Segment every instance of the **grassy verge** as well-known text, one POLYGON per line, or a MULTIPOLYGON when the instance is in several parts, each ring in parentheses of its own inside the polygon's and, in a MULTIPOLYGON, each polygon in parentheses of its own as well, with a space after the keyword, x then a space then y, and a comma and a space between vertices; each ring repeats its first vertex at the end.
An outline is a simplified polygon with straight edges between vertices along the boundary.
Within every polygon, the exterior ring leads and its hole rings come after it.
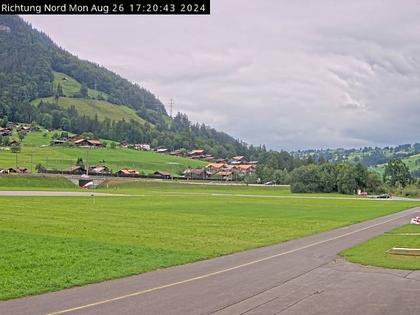
MULTIPOLYGON (((419 203, 358 200, 288 199, 272 198, 202 196, 157 196, 149 195, 140 197, 110 197, 93 199, 74 197, 0 197, 0 245, 2 249, 0 257, 0 299, 7 299, 65 288, 144 272, 280 242, 370 219, 412 207, 419 203)), ((227 192, 231 187, 223 187, 227 192)))
POLYGON ((372 239, 366 242, 341 253, 341 255, 351 262, 367 265, 396 269, 420 270, 420 257, 397 255, 388 254, 388 250, 394 247, 420 248, 420 235, 400 235, 403 234, 411 234, 416 233, 420 234, 420 226, 414 225, 405 225, 405 226, 395 229, 381 236, 372 239))
POLYGON ((79 190, 81 189, 79 188, 64 177, 58 177, 36 176, 22 176, 18 174, 11 174, 7 175, 0 175, 0 190, 60 190, 60 191, 64 190, 68 191, 79 190))

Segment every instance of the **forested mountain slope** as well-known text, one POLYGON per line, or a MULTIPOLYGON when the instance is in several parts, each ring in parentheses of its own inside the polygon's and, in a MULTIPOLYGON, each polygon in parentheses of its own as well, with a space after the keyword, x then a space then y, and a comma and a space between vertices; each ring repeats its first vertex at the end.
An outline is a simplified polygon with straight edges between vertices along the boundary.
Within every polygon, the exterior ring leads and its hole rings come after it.
POLYGON ((225 157, 237 154, 251 154, 247 145, 226 134, 204 125, 192 124, 185 114, 179 114, 172 119, 168 116, 162 103, 149 91, 94 63, 82 60, 59 47, 46 35, 34 29, 18 16, 0 16, 0 117, 3 121, 28 122, 36 122, 48 128, 59 128, 78 133, 88 131, 94 132, 99 137, 112 139, 117 141, 126 140, 133 142, 148 142, 156 146, 165 146, 172 149, 186 148, 185 149, 201 148, 218 157, 225 157), (124 106, 124 112, 129 107, 139 118, 134 120, 132 116, 111 115, 106 113, 122 112, 117 108, 111 108, 107 111, 101 111, 102 106, 124 106), (68 84, 57 84, 57 77, 71 81, 74 87, 81 86, 77 93, 68 89, 68 84), (97 105, 98 117, 87 114, 97 105))

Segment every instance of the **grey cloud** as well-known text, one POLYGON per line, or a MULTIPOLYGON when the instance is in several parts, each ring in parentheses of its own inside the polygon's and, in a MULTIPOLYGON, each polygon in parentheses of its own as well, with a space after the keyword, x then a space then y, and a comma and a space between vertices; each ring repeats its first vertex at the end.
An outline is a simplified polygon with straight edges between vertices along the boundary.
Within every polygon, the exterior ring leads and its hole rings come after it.
POLYGON ((175 109, 188 113, 192 120, 210 124, 250 143, 258 144, 263 143, 274 149, 295 149, 313 147, 349 147, 371 145, 388 145, 420 141, 420 41, 420 4, 416 1, 406 1, 402 4, 391 0, 351 1, 338 3, 332 0, 316 1, 288 1, 212 0, 212 15, 208 17, 158 16, 116 17, 112 16, 86 17, 75 16, 69 17, 32 16, 24 17, 49 34, 62 46, 85 59, 92 60, 111 69, 153 91, 166 104, 172 97, 175 101, 175 109))

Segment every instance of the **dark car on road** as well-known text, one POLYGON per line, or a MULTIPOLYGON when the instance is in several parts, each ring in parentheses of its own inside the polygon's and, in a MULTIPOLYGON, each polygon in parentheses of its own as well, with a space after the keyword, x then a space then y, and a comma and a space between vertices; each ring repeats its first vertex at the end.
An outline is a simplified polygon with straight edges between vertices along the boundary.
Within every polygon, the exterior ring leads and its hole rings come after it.
POLYGON ((378 195, 377 198, 382 199, 390 199, 391 197, 391 195, 389 194, 380 194, 382 195, 378 195))

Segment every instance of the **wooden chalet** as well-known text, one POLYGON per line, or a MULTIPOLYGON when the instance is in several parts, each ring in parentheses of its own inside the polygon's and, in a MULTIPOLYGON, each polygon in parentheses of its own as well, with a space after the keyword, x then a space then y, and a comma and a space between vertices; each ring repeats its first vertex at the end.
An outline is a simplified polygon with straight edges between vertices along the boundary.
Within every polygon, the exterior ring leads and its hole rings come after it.
POLYGON ((76 146, 83 147, 87 147, 91 148, 93 147, 97 148, 104 147, 104 145, 98 140, 82 139, 78 139, 80 140, 76 140, 73 142, 76 146))
POLYGON ((198 169, 188 169, 183 172, 183 175, 191 179, 207 179, 211 177, 212 175, 211 171, 210 173, 206 168, 200 168, 198 169))
POLYGON ((140 175, 140 174, 137 170, 133 169, 124 168, 124 169, 119 170, 116 174, 121 177, 134 177, 140 175))

